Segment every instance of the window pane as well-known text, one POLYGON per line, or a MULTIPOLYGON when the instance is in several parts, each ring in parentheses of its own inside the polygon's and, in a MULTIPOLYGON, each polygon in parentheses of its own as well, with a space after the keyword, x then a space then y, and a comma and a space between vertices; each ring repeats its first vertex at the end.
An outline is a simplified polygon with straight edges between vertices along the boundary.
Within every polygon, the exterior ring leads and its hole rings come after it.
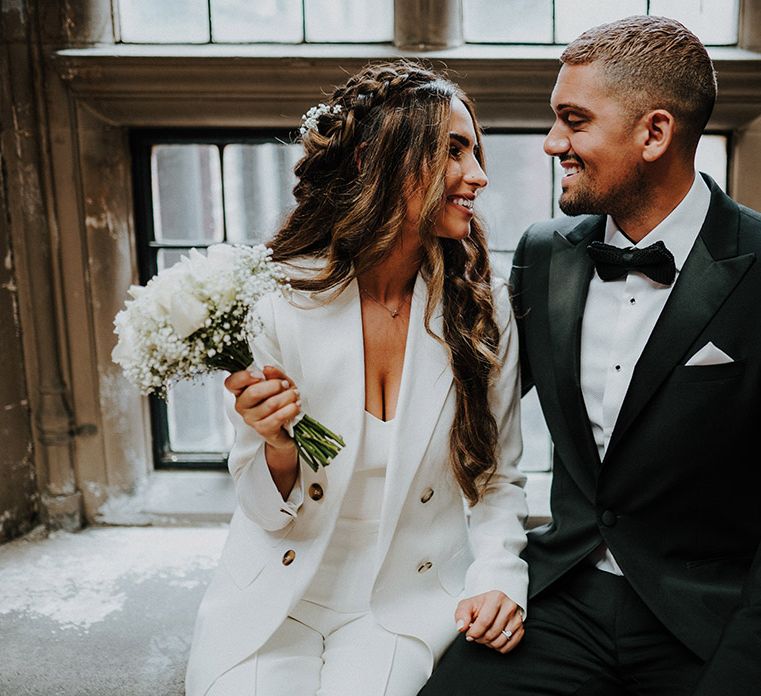
POLYGON ((254 3, 249 0, 211 0, 212 39, 216 42, 261 42, 298 43, 303 41, 303 13, 301 0, 258 0, 254 3))
POLYGON ((131 0, 118 3, 121 41, 129 43, 205 43, 210 40, 208 6, 207 0, 163 0, 159 3, 155 0, 131 0))
POLYGON ((496 4, 493 0, 463 0, 464 37, 467 42, 498 43, 553 43, 553 15, 552 0, 504 0, 496 4))
POLYGON ((520 469, 524 471, 550 471, 552 467, 552 442, 541 409, 536 389, 532 389, 529 393, 524 396, 521 402, 521 429, 523 441, 523 454, 520 464, 520 469))
POLYGON ((169 434, 169 448, 175 452, 225 452, 231 448, 234 435, 232 426, 225 413, 223 400, 225 392, 223 382, 227 372, 219 372, 206 378, 205 383, 193 383, 183 382, 176 385, 169 391, 167 403, 167 414, 169 434))
POLYGON ((699 143, 696 155, 696 169, 706 173, 714 179, 720 188, 726 192, 727 178, 727 137, 723 135, 704 135, 701 139, 699 143))
MULTIPOLYGON (((187 255, 190 249, 159 249, 157 256, 157 271, 161 271, 172 266, 180 261, 182 255, 187 255)), ((205 253, 202 249, 200 253, 205 253)))
POLYGON ((306 42, 393 42, 393 0, 375 0, 371 2, 358 2, 354 0, 304 0, 306 42))
POLYGON ((544 135, 492 134, 484 138, 489 185, 478 198, 477 206, 486 221, 490 248, 497 250, 513 250, 523 232, 533 222, 551 216, 552 163, 542 150, 544 135))
POLYGON ((222 194, 219 149, 212 145, 157 145, 152 148, 151 162, 152 170, 152 190, 155 240, 161 242, 187 240, 191 242, 210 243, 224 240, 224 227, 222 211, 222 194))
POLYGON ((555 0, 556 43, 569 43, 584 31, 592 27, 632 15, 647 15, 647 0, 587 0, 581 3, 576 0, 555 0))
POLYGON ((681 22, 698 36, 704 43, 717 45, 736 44, 738 39, 739 0, 672 0, 650 0, 650 14, 666 16, 676 19, 681 22))
MULTIPOLYGON (((520 462, 520 469, 524 471, 551 471, 551 441, 537 397, 536 390, 533 390, 522 399, 521 406, 521 427, 523 442, 523 455, 520 462)), ((509 280, 512 263, 513 252, 491 252, 492 274, 509 280)))
POLYGON ((224 196, 227 233, 229 242, 265 242, 273 236, 287 211, 294 203, 291 191, 296 182, 293 172, 294 165, 303 154, 302 145, 292 144, 263 143, 252 145, 228 145, 224 150, 224 196))

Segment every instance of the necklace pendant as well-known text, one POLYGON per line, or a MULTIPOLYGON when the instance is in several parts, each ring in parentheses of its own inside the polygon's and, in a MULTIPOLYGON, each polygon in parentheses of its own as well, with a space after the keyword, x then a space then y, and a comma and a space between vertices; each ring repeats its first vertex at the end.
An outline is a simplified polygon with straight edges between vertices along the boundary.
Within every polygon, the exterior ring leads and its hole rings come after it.
POLYGON ((395 310, 391 311, 391 315, 394 320, 397 316, 398 316, 399 312, 398 308, 397 310, 395 310))

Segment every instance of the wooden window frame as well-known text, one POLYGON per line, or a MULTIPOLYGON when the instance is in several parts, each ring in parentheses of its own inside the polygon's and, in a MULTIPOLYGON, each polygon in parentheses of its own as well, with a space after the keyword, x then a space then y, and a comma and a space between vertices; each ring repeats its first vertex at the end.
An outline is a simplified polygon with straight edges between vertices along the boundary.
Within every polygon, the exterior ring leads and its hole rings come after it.
MULTIPOLYGON (((66 445, 45 439, 45 424, 51 422, 45 403, 32 393, 31 408, 36 427, 36 456, 50 490, 80 490, 85 518, 90 522, 137 521, 192 521, 228 518, 233 500, 227 473, 163 472, 153 469, 148 403, 125 383, 109 356, 114 344, 112 319, 123 303, 127 287, 139 279, 134 223, 134 195, 129 132, 137 128, 297 128, 302 113, 326 91, 371 60, 416 55, 383 45, 277 45, 133 46, 93 43, 77 47, 60 40, 43 44, 41 70, 45 77, 40 109, 45 137, 42 153, 48 183, 45 194, 50 216, 50 262, 56 284, 53 306, 32 309, 23 299, 34 296, 33 252, 24 252, 23 230, 14 233, 20 250, 17 268, 25 342, 34 343, 43 323, 55 325, 60 347, 61 376, 73 419, 66 445), (118 503, 124 499, 129 513, 120 517, 118 503)), ((467 46, 419 55, 438 67, 444 66, 475 100, 484 127, 511 129, 547 129, 552 121, 548 100, 557 71, 561 46, 467 46)), ((761 82, 761 0, 742 1, 740 27, 741 47, 709 49, 719 73, 719 99, 708 129, 732 133, 728 186, 739 202, 761 209, 761 82)), ((31 360, 26 372, 28 384, 34 386, 39 372, 31 360)), ((94 41, 109 41, 101 23, 94 41)), ((541 484, 545 498, 548 480, 541 484)))

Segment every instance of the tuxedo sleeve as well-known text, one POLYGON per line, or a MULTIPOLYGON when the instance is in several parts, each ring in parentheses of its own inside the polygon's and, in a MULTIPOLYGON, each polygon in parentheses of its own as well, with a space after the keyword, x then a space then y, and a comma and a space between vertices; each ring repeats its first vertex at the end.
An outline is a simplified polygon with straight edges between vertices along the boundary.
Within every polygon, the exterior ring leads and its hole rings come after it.
POLYGON ((500 344, 501 371, 489 390, 489 402, 498 429, 497 468, 482 499, 470 510, 470 537, 475 559, 466 573, 465 596, 472 596, 493 590, 501 590, 525 611, 527 604, 528 572, 526 563, 520 556, 526 544, 525 521, 528 513, 524 489, 525 477, 516 467, 522 452, 517 335, 506 284, 502 280, 495 292, 495 307, 501 331, 500 344))
POLYGON ((726 624, 716 651, 705 667, 693 696, 747 696, 758 692, 761 681, 761 545, 756 553, 754 561, 744 587, 741 605, 726 624))
MULTIPOLYGON (((235 441, 228 458, 228 467, 235 483, 237 502, 247 517, 268 531, 280 530, 294 520, 303 501, 302 477, 300 471, 296 482, 287 499, 283 499, 272 478, 265 456, 265 441, 234 409, 232 400, 228 398, 226 411, 235 431, 235 441)), ((270 365, 282 368, 281 353, 276 331, 274 300, 268 295, 257 304, 256 311, 262 323, 262 330, 252 343, 255 364, 259 367, 270 365)))
POLYGON ((521 378, 521 392, 523 396, 534 386, 530 364, 525 344, 525 334, 524 327, 529 309, 526 305, 525 298, 524 270, 527 265, 527 247, 532 228, 530 227, 522 236, 514 253, 510 279, 510 295, 519 337, 519 347, 521 378))

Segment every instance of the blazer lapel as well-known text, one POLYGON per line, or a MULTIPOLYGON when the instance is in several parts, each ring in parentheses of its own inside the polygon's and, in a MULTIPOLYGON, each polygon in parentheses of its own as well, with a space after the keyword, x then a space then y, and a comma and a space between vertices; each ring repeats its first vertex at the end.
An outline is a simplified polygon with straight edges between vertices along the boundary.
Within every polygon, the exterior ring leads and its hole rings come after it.
MULTIPOLYGON (((427 286, 419 274, 413 292, 403 370, 392 438, 389 447, 388 463, 378 542, 378 560, 382 562, 392 538, 411 483, 419 467, 441 413, 453 380, 448 349, 429 335, 424 326, 424 315, 427 298, 427 286)), ((432 331, 439 336, 443 336, 442 310, 440 305, 434 311, 430 323, 432 331)))
POLYGON ((590 280, 595 269, 586 249, 591 240, 602 239, 605 217, 594 216, 585 219, 566 236, 555 231, 549 274, 548 301, 548 317, 559 410, 566 422, 566 428, 563 434, 555 432, 556 446, 560 437, 567 437, 578 453, 581 465, 573 468, 574 479, 592 497, 594 488, 594 473, 598 467, 583 466, 585 462, 599 463, 599 456, 587 415, 580 384, 580 345, 582 318, 590 280))
POLYGON ((755 254, 738 255, 737 242, 740 217, 738 205, 724 194, 709 177, 705 177, 712 191, 711 204, 705 222, 636 366, 610 441, 606 456, 616 447, 632 423, 673 369, 683 362, 690 347, 742 278, 755 259, 755 254))

